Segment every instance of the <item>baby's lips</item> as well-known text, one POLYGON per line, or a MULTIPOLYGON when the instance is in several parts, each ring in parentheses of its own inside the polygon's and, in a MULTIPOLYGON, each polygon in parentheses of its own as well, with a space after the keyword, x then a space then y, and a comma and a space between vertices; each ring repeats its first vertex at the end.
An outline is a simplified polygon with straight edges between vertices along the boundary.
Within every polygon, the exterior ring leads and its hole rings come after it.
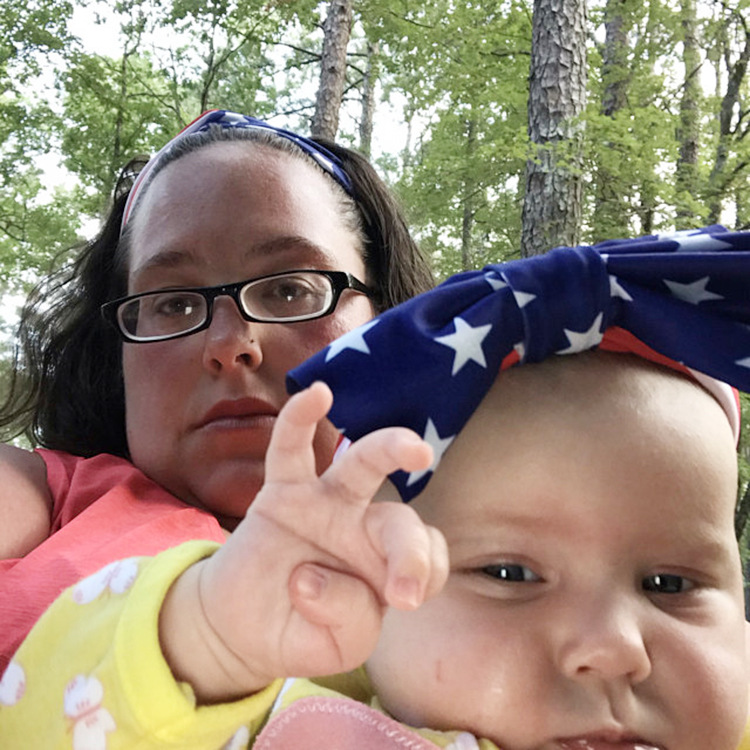
POLYGON ((652 744, 638 740, 613 741, 594 738, 583 737, 581 738, 573 738, 560 741, 559 746, 560 750, 662 750, 662 748, 652 744))

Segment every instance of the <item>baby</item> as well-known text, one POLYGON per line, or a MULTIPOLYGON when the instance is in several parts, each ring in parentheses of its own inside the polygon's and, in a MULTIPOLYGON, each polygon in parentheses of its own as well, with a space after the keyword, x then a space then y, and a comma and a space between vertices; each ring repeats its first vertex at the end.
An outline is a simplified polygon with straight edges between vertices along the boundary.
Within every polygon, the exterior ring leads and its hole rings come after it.
MULTIPOLYGON (((397 401, 390 412, 406 415, 390 424, 424 423, 422 403, 438 397, 449 413, 459 400, 461 416, 450 431, 427 420, 424 440, 403 426, 367 429, 321 477, 316 475, 312 443, 315 427, 331 408, 331 389, 319 382, 305 388, 305 378, 328 374, 314 363, 277 419, 266 461, 266 483, 229 541, 218 549, 205 542, 137 562, 131 580, 103 598, 84 580, 41 621, 11 665, 18 671, 42 660, 32 648, 54 624, 82 607, 102 606, 129 649, 91 644, 83 679, 97 684, 97 715, 112 747, 163 747, 165 728, 144 728, 143 714, 168 704, 171 732, 180 725, 183 747, 218 748, 217 737, 230 738, 226 747, 243 747, 252 739, 257 750, 328 748, 499 748, 503 750, 737 750, 750 748, 750 735, 743 735, 748 703, 741 565, 735 536, 737 404, 724 384, 699 376, 612 327, 596 351, 572 351, 516 366, 536 343, 527 338, 525 349, 450 341, 451 381, 436 395, 423 383, 439 365, 430 359, 414 377, 412 401, 397 401), (165 668, 147 662, 138 644, 157 620, 165 668), (473 368, 488 370, 482 389, 456 382, 473 368), (191 686, 184 710, 168 679, 191 686), (159 610, 138 607, 158 590, 166 592, 159 610), (133 696, 133 678, 141 673, 147 698, 133 696)), ((396 312, 379 320, 385 342, 397 335, 420 358, 419 345, 400 324, 416 317, 396 312)), ((27 697, 0 711, 0 736, 22 737, 11 710, 44 712, 27 697)), ((320 355, 327 363, 367 348, 366 327, 320 355)), ((366 375, 348 389, 367 389, 366 375)), ((453 320, 471 317, 448 309, 453 320)))
POLYGON ((686 378, 630 357, 603 353, 578 355, 513 369, 501 376, 445 456, 429 485, 411 504, 425 522, 438 527, 446 537, 451 569, 443 591, 414 612, 390 611, 367 669, 375 691, 388 712, 414 726, 467 729, 506 750, 700 750, 738 747, 747 707, 741 570, 733 525, 736 490, 735 457, 728 421, 714 398, 686 378))
MULTIPOLYGON (((425 527, 402 505, 367 503, 367 480, 390 468, 389 450, 419 453, 419 444, 398 445, 404 436, 390 436, 391 444, 374 444, 315 489, 314 471, 288 468, 304 458, 299 437, 327 395, 320 384, 296 397, 285 414, 295 429, 271 446, 269 485, 251 507, 242 531, 248 551, 243 589, 269 592, 252 600, 264 617, 226 605, 217 566, 203 580, 203 606, 214 631, 225 634, 211 648, 228 674, 237 674, 238 694, 259 690, 280 676, 329 673, 355 666, 377 640, 358 685, 368 704, 374 695, 388 714, 410 726, 469 732, 507 750, 734 750, 740 742, 747 707, 742 578, 733 522, 737 479, 733 437, 728 417, 714 396, 684 376, 631 355, 596 352, 515 368, 501 374, 442 460, 425 490, 410 504, 425 527), (234 622, 209 615, 232 610, 239 615, 234 622)), ((299 696, 316 692, 294 686, 299 696)), ((361 746, 355 733, 347 746, 361 746)), ((196 673, 182 675, 195 685, 196 673)))

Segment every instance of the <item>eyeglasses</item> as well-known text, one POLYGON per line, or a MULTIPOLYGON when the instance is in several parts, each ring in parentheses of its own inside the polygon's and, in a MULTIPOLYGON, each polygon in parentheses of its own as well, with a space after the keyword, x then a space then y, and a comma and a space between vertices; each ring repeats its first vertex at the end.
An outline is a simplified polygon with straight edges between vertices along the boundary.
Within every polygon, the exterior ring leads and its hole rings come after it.
POLYGON ((335 310, 342 292, 347 288, 370 297, 373 291, 349 273, 338 271, 294 270, 226 285, 203 287, 168 289, 127 296, 101 305, 101 313, 105 320, 116 328, 125 341, 135 343, 161 341, 186 336, 207 328, 211 324, 214 300, 221 295, 230 296, 235 302, 243 318, 248 321, 268 323, 290 323, 311 320, 329 315, 335 310))

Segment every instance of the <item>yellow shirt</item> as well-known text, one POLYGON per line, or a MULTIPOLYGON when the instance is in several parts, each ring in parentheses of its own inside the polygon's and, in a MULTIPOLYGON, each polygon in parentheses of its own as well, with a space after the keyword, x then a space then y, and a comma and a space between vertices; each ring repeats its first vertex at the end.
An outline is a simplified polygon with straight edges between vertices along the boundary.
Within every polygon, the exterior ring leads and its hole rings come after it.
MULTIPOLYGON (((123 750, 239 750, 296 701, 312 696, 353 701, 376 711, 391 728, 398 726, 382 710, 363 670, 318 680, 278 680, 256 695, 228 704, 197 706, 190 685, 176 682, 161 652, 158 635, 159 610, 168 590, 179 575, 195 562, 213 553, 218 544, 197 540, 180 545, 154 557, 132 558, 114 563, 65 591, 41 618, 14 657, 0 682, 0 746, 5 750, 123 750)), ((498 750, 488 740, 477 740, 466 732, 440 732, 419 729, 419 736, 439 747, 454 750, 498 750)), ((738 750, 750 750, 750 732, 747 728, 738 750)), ((403 734, 418 731, 404 726, 403 734)))

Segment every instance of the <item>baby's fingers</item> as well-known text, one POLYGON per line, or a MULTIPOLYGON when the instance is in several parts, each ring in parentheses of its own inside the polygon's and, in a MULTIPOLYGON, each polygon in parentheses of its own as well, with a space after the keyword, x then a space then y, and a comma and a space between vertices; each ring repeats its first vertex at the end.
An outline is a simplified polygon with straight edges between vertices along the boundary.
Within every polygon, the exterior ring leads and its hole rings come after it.
POLYGON ((313 440, 318 422, 325 417, 332 404, 332 394, 327 385, 321 382, 315 382, 308 388, 292 396, 279 413, 270 440, 265 461, 265 471, 266 483, 307 481, 315 473, 315 459, 313 449, 313 440))
POLYGON ((305 621, 316 628, 320 638, 315 649, 305 655, 304 672, 310 676, 346 671, 359 665, 369 657, 377 642, 381 627, 384 607, 371 587, 361 578, 314 563, 303 563, 293 573, 289 582, 289 595, 295 610, 305 621))
POLYGON ((328 486, 338 491, 339 495, 356 503, 369 502, 388 475, 399 469, 407 472, 424 470, 430 467, 433 459, 432 447, 411 430, 401 427, 390 427, 381 429, 367 435, 353 443, 325 473, 322 477, 328 486))
POLYGON ((375 546, 386 560, 387 572, 383 595, 387 604, 400 609, 415 609, 441 589, 447 579, 449 564, 447 545, 440 531, 423 523, 417 514, 411 507, 390 502, 373 505, 368 514, 368 531, 375 546))

